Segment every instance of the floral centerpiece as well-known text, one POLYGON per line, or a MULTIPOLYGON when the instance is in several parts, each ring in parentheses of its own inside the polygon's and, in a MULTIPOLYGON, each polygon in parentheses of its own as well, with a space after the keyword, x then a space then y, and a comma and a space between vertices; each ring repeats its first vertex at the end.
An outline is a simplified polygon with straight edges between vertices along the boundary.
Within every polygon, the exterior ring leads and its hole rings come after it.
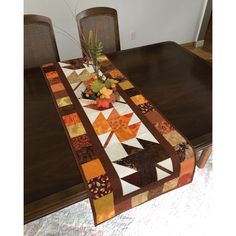
POLYGON ((101 65, 99 59, 102 55, 102 51, 103 47, 102 43, 98 40, 97 39, 97 32, 95 33, 95 37, 93 37, 93 32, 91 31, 90 30, 87 42, 84 37, 83 35, 83 40, 82 49, 85 56, 86 56, 87 66, 92 66, 94 71, 93 75, 89 80, 85 81, 86 88, 82 93, 82 97, 87 99, 91 99, 95 100, 98 108, 109 108, 111 103, 117 99, 119 95, 116 91, 116 85, 117 81, 109 78, 106 78, 100 70, 101 65))

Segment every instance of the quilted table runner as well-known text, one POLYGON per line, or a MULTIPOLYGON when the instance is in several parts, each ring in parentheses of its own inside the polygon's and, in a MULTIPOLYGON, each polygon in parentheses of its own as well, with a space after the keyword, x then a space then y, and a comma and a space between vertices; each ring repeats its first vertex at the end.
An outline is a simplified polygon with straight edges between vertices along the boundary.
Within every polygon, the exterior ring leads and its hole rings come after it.
POLYGON ((82 93, 85 89, 84 81, 92 80, 94 75, 93 67, 87 65, 84 59, 79 59, 43 65, 42 70, 51 93, 77 163, 83 177, 88 193, 93 212, 95 225, 99 224, 129 209, 139 205, 155 197, 191 182, 195 168, 195 153, 189 141, 178 131, 170 123, 151 102, 148 98, 141 93, 111 62, 104 54, 99 58, 102 74, 117 81, 117 91, 120 95, 118 99, 110 104, 108 108, 98 108, 94 100, 82 98, 82 93))

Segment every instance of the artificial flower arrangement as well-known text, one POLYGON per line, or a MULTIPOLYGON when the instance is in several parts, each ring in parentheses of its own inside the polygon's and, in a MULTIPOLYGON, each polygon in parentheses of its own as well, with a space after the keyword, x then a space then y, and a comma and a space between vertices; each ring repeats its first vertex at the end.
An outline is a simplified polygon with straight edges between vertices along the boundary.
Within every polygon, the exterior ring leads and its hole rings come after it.
POLYGON ((91 65, 93 67, 94 71, 94 72, 90 78, 86 81, 85 82, 86 87, 85 91, 82 92, 82 97, 87 99, 91 99, 95 100, 98 108, 109 108, 111 103, 118 99, 118 94, 116 91, 116 85, 117 81, 113 79, 107 78, 101 73, 100 69, 101 65, 98 58, 102 56, 102 52, 103 46, 101 42, 97 40, 97 32, 96 30, 95 37, 93 37, 93 32, 91 31, 90 30, 87 42, 82 34, 83 40, 82 49, 85 56, 86 56, 87 66, 91 65))

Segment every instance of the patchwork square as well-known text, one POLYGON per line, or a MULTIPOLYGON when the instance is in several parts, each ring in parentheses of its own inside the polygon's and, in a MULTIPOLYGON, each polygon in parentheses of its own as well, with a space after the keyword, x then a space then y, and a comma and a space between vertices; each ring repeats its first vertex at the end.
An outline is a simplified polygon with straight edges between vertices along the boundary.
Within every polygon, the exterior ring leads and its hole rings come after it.
POLYGON ((88 81, 90 79, 94 78, 94 74, 92 73, 93 74, 90 73, 85 69, 77 78, 78 81, 88 81))
POLYGON ((66 96, 68 97, 65 97, 57 99, 56 100, 58 107, 62 107, 67 106, 72 104, 70 97, 66 96))
POLYGON ((103 72, 108 71, 114 70, 115 68, 112 63, 108 60, 107 61, 103 61, 101 64, 101 69, 103 72))
POLYGON ((140 90, 134 87, 134 88, 129 89, 125 90, 126 94, 130 97, 132 97, 140 94, 140 90))
POLYGON ((123 75, 119 70, 115 69, 116 70, 109 71, 109 75, 110 74, 112 78, 123 77, 123 75))
POLYGON ((173 128, 170 123, 169 123, 165 120, 164 120, 157 122, 155 125, 156 129, 163 135, 164 134, 168 134, 172 129, 173 131, 173 128))
POLYGON ((185 160, 192 158, 194 154, 192 149, 189 144, 185 143, 181 143, 175 146, 174 147, 175 151, 179 154, 178 155, 181 163, 182 162, 185 160))
POLYGON ((86 134, 86 132, 82 123, 80 122, 73 125, 67 126, 65 127, 67 128, 70 138, 73 138, 81 135, 86 134))
POLYGON ((165 121, 161 115, 155 110, 154 110, 152 111, 151 111, 145 114, 145 115, 150 122, 155 125, 156 123, 160 122, 165 121))
POLYGON ((173 189, 177 187, 178 181, 179 178, 175 178, 175 179, 169 181, 165 183, 164 182, 163 192, 166 192, 173 189))
POLYGON ((98 158, 97 153, 97 151, 96 151, 94 146, 85 146, 87 147, 82 147, 81 149, 81 146, 77 152, 76 151, 77 155, 77 161, 80 165, 87 162, 91 161, 97 158, 98 158))
POLYGON ((48 81, 50 85, 61 83, 61 81, 59 77, 54 77, 56 78, 49 79, 48 81))
POLYGON ((108 67, 113 66, 114 67, 110 61, 109 60, 105 60, 101 62, 101 66, 104 67, 108 67))
POLYGON ((78 117, 77 113, 73 113, 62 117, 64 122, 66 126, 69 126, 74 125, 80 122, 80 118, 78 117))
POLYGON ((47 79, 49 80, 54 79, 59 77, 58 73, 55 71, 51 71, 49 72, 48 72, 45 74, 47 79))
POLYGON ((104 175, 105 173, 105 171, 100 160, 99 159, 95 159, 95 160, 90 161, 81 165, 82 168, 86 179, 88 181, 92 179, 101 175, 104 175))
POLYGON ((76 151, 77 151, 85 147, 87 147, 92 146, 92 145, 87 134, 82 134, 84 135, 81 135, 71 139, 71 141, 72 145, 75 150, 76 151))
POLYGON ((111 131, 112 129, 102 113, 100 113, 96 119, 93 124, 93 127, 97 135, 100 135, 111 131))
POLYGON ((173 146, 175 146, 181 143, 185 143, 186 141, 183 136, 182 136, 175 130, 171 130, 170 132, 166 133, 163 134, 163 135, 168 142, 173 146))
POLYGON ((131 139, 135 137, 135 135, 129 127, 127 126, 128 127, 123 127, 116 130, 115 133, 120 142, 123 142, 127 140, 131 139))
POLYGON ((64 85, 62 83, 59 83, 51 85, 51 90, 52 88, 53 93, 63 90, 65 90, 64 85))
POLYGON ((68 95, 66 91, 67 90, 62 90, 58 92, 55 92, 54 95, 55 99, 63 98, 64 97, 68 97, 68 95))
POLYGON ((112 70, 114 70, 115 67, 111 64, 112 65, 104 65, 102 64, 100 69, 103 73, 108 72, 112 70))
POLYGON ((113 130, 113 131, 117 131, 115 130, 125 127, 127 127, 130 120, 133 114, 134 113, 130 113, 122 116, 116 117, 118 118, 108 119, 108 122, 110 126, 113 130))
POLYGON ((123 90, 127 90, 133 88, 134 88, 134 87, 130 81, 128 80, 122 82, 120 82, 119 85, 123 90))
POLYGON ((59 110, 61 115, 64 116, 72 113, 75 112, 75 108, 74 108, 73 104, 71 104, 66 106, 60 107, 58 107, 59 110))
POLYGON ((131 208, 132 208, 131 204, 131 200, 130 199, 126 199, 128 200, 125 200, 121 202, 116 204, 115 207, 115 211, 117 215, 122 213, 123 212, 124 212, 130 209, 131 208))
POLYGON ((80 82, 80 78, 78 74, 74 71, 67 77, 67 79, 69 82, 71 84, 80 82))
POLYGON ((97 199, 102 197, 112 192, 112 189, 110 180, 107 174, 105 174, 100 176, 99 176, 89 180, 88 183, 89 191, 91 192, 93 199, 97 199))
POLYGON ((186 144, 187 149, 186 147, 185 152, 185 160, 187 160, 193 158, 193 160, 195 155, 194 152, 192 148, 189 144, 186 144))
POLYGON ((131 203, 132 207, 135 207, 147 201, 148 199, 148 195, 149 191, 148 191, 141 193, 131 198, 131 203))
POLYGON ((96 223, 98 224, 107 220, 115 216, 114 202, 114 198, 113 193, 112 193, 105 195, 105 196, 95 200, 93 200, 95 210, 96 214, 96 223))
POLYGON ((181 163, 180 166, 180 176, 182 176, 188 173, 191 173, 192 174, 195 164, 195 162, 194 158, 193 158, 186 160, 181 163))
POLYGON ((150 189, 148 195, 148 199, 152 199, 162 194, 164 185, 159 185, 161 186, 154 187, 150 189))
POLYGON ((150 111, 154 111, 155 110, 153 105, 148 102, 143 104, 138 105, 142 113, 145 114, 149 112, 150 111))
POLYGON ((179 179, 177 187, 180 187, 187 184, 191 182, 192 178, 192 173, 188 173, 180 177, 179 178, 179 179))
POLYGON ((149 102, 147 100, 143 95, 139 94, 140 95, 132 96, 131 99, 137 106, 141 104, 149 102))

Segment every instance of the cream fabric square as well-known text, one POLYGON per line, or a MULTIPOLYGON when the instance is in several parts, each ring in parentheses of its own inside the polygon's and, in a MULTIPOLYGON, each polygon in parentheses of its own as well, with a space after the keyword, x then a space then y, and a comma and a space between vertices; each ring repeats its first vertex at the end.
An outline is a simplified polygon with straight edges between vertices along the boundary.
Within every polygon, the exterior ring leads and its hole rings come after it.
POLYGON ((147 201, 148 199, 148 195, 149 191, 145 191, 147 192, 144 192, 133 197, 132 196, 131 203, 132 207, 138 206, 139 205, 147 201))

